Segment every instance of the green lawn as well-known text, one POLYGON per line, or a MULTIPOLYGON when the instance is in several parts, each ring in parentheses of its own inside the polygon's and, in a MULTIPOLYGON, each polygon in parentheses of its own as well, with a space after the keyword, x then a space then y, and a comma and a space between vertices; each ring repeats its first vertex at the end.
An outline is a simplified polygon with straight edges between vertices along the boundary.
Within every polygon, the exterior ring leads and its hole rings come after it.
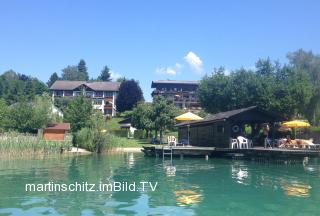
POLYGON ((114 135, 112 135, 110 142, 112 147, 118 147, 127 148, 136 147, 149 146, 153 146, 150 142, 150 140, 144 139, 129 139, 125 137, 121 137, 114 135))
MULTIPOLYGON (((113 134, 110 142, 112 147, 122 147, 126 148, 133 147, 152 146, 154 146, 151 142, 151 138, 145 139, 147 138, 141 139, 129 139, 125 137, 121 137, 114 135, 113 134)), ((165 134, 163 140, 165 145, 167 142, 167 136, 175 136, 177 139, 177 132, 170 132, 165 134)))
MULTIPOLYGON (((153 144, 151 144, 151 138, 147 139, 146 138, 142 139, 135 138, 133 139, 129 139, 125 137, 122 137, 118 135, 115 135, 115 132, 120 130, 118 121, 120 121, 124 119, 121 117, 115 117, 106 121, 106 123, 108 131, 112 134, 110 142, 112 147, 136 147, 149 146, 153 146, 153 144)), ((164 133, 163 138, 164 143, 168 142, 167 141, 167 136, 174 136, 178 139, 178 133, 175 131, 172 131, 164 133)))
POLYGON ((107 129, 111 131, 118 130, 119 128, 119 124, 118 122, 124 119, 120 117, 115 117, 111 119, 108 119, 106 122, 107 129))

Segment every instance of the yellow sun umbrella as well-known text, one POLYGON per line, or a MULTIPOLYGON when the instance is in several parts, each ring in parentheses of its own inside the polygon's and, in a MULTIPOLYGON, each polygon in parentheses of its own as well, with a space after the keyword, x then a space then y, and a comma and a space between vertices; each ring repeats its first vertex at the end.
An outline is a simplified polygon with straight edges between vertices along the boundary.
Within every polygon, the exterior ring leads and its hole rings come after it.
POLYGON ((282 124, 282 126, 293 128, 302 127, 309 127, 311 126, 308 122, 299 120, 292 120, 294 121, 289 121, 282 124))
POLYGON ((191 121, 196 120, 200 120, 204 119, 190 112, 188 112, 174 118, 177 120, 180 121, 191 121))

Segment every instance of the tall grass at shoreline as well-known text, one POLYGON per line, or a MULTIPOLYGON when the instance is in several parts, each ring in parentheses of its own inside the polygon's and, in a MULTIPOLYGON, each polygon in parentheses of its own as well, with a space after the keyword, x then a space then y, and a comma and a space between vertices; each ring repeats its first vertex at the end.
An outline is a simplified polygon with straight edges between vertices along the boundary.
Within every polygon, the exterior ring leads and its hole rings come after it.
POLYGON ((62 148, 66 150, 69 149, 72 145, 70 138, 63 141, 47 141, 37 136, 30 134, 23 134, 15 132, 7 132, 9 133, 4 133, 0 135, 0 156, 19 156, 37 154, 41 154, 60 153, 62 148))

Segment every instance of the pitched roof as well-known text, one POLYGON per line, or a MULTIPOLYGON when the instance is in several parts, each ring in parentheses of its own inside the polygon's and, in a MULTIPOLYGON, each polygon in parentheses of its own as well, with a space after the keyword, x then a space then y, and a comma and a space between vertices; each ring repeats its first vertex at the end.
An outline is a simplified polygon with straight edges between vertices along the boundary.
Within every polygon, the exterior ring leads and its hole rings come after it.
POLYGON ((257 106, 250 106, 250 107, 239 109, 223 112, 218 113, 214 114, 210 114, 203 119, 204 120, 195 121, 191 121, 185 122, 178 124, 174 125, 178 127, 190 124, 198 124, 210 122, 220 121, 231 118, 239 114, 252 110, 258 110, 268 116, 271 116, 277 119, 282 120, 284 119, 278 116, 273 114, 274 113, 267 112, 258 108, 257 106))
POLYGON ((198 85, 199 83, 199 81, 195 81, 179 80, 158 80, 156 81, 152 81, 152 87, 157 84, 179 84, 194 85, 198 85))
POLYGON ((209 121, 219 120, 223 119, 227 119, 233 116, 238 114, 249 110, 255 109, 258 107, 256 106, 250 106, 252 107, 243 108, 229 111, 217 113, 215 114, 210 114, 207 116, 206 116, 204 120, 209 121))
POLYGON ((85 83, 87 82, 83 81, 68 81, 62 80, 58 80, 56 81, 51 85, 50 90, 72 90, 76 88, 85 83))
POLYGON ((132 121, 131 117, 127 118, 126 118, 118 122, 120 124, 131 124, 131 120, 132 121))
POLYGON ((98 91, 118 91, 120 86, 120 83, 118 82, 95 82, 77 81, 58 80, 54 82, 50 88, 50 90, 73 90, 82 85, 85 85, 93 90, 98 91))
POLYGON ((54 124, 49 124, 45 130, 70 130, 70 123, 52 123, 54 124))
POLYGON ((118 91, 120 86, 120 82, 87 82, 86 85, 90 88, 97 91, 103 91, 107 90, 112 91, 118 91))

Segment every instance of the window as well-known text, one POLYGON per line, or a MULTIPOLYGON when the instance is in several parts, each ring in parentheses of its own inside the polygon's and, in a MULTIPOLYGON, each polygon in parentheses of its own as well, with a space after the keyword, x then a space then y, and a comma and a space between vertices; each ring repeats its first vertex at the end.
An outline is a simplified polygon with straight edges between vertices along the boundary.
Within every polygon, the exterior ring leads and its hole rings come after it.
POLYGON ((65 92, 64 90, 64 95, 67 96, 73 96, 73 91, 67 90, 65 92))
POLYGON ((55 96, 63 96, 63 91, 59 90, 60 91, 55 91, 55 96))
POLYGON ((110 91, 106 91, 105 93, 105 97, 113 97, 113 92, 110 91))
POLYGON ((93 92, 86 92, 86 96, 88 97, 92 97, 93 96, 93 92))
POLYGON ((95 97, 103 97, 103 92, 101 91, 96 91, 95 93, 95 97))
POLYGON ((80 90, 79 92, 78 90, 76 93, 75 91, 75 96, 80 96, 81 94, 80 90))
POLYGON ((96 99, 93 101, 94 105, 102 105, 103 100, 101 99, 96 99))
POLYGON ((111 102, 107 100, 105 100, 105 106, 108 107, 112 107, 112 102, 111 102))
POLYGON ((112 109, 105 109, 104 112, 106 115, 112 115, 112 109))
POLYGON ((224 126, 222 125, 218 125, 217 128, 217 133, 224 133, 224 126))

